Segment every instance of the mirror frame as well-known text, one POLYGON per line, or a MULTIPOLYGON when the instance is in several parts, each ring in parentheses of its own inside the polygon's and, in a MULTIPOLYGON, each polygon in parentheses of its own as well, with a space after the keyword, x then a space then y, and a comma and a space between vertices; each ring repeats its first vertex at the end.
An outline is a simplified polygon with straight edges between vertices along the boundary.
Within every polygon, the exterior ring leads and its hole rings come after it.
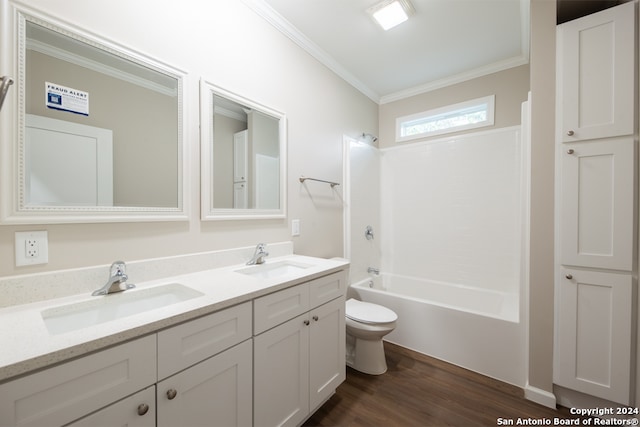
POLYGON ((16 76, 16 83, 8 93, 0 118, 0 166, 4 171, 0 186, 0 224, 48 224, 71 223, 134 222, 159 221, 184 221, 189 219, 188 159, 184 113, 184 83, 186 72, 158 61, 150 57, 115 43, 49 16, 12 3, 0 8, 0 22, 12 29, 11 34, 0 47, 4 52, 0 58, 1 71, 8 71, 7 75, 16 76), (178 202, 176 207, 81 206, 30 206, 26 203, 25 172, 25 120, 26 92, 25 87, 26 65, 26 27, 28 21, 36 24, 171 77, 177 79, 178 127, 178 177, 178 202))
POLYGON ((287 194, 287 129, 286 114, 265 106, 239 95, 224 89, 201 78, 200 84, 201 175, 201 220, 234 220, 286 218, 287 194), (280 197, 278 209, 259 209, 213 208, 214 190, 213 182, 215 175, 213 156, 213 143, 214 110, 213 99, 214 95, 220 96, 275 118, 279 120, 279 139, 280 161, 279 169, 280 177, 280 197))

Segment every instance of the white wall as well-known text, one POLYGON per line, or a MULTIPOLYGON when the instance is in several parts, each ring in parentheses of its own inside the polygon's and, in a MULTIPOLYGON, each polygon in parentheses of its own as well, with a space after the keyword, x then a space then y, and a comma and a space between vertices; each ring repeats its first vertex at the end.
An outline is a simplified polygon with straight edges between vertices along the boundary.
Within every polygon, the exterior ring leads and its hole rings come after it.
MULTIPOLYGON (((188 72, 185 84, 186 101, 185 122, 191 163, 186 176, 190 183, 190 220, 186 222, 47 225, 35 226, 0 226, 0 277, 98 264, 108 264, 116 259, 133 260, 250 245, 258 243, 291 240, 289 219, 301 219, 301 236, 293 239, 296 253, 325 257, 342 255, 342 189, 311 183, 299 184, 299 175, 342 181, 342 134, 376 133, 378 106, 327 69, 259 17, 239 0, 185 0, 180 2, 161 0, 115 0, 109 1, 61 0, 29 0, 29 6, 188 72), (288 220, 275 220, 220 222, 200 222, 199 217, 199 171, 198 90, 200 77, 239 94, 287 114, 289 146, 288 159, 288 220), (34 229, 49 231, 49 265, 16 268, 14 258, 14 231, 34 229)), ((7 74, 8 64, 1 63, 0 75, 7 74)), ((2 28, 2 38, 7 39, 6 28, 2 28)))

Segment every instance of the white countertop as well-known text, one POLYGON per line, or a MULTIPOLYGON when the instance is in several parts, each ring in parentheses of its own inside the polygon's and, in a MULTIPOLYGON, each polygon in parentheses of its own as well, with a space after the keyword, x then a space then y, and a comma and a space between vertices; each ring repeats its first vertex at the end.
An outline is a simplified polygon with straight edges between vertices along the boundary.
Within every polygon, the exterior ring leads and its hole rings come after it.
POLYGON ((53 335, 48 331, 41 314, 45 309, 101 298, 110 298, 119 294, 94 297, 87 293, 8 307, 0 309, 0 375, 2 381, 132 339, 247 301, 266 294, 347 268, 350 262, 342 259, 326 259, 294 255, 275 258, 268 258, 266 265, 285 260, 312 265, 308 268, 272 279, 263 279, 235 272, 246 265, 235 265, 176 276, 136 284, 136 288, 124 292, 129 293, 169 283, 178 283, 201 292, 203 296, 70 332, 53 335))

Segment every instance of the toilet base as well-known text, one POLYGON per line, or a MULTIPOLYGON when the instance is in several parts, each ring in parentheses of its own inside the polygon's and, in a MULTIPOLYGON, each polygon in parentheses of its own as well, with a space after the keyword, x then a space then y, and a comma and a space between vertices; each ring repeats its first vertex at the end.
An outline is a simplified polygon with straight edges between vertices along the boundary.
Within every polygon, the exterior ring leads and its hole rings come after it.
POLYGON ((347 333, 346 352, 347 356, 346 361, 347 366, 364 373, 372 375, 379 375, 384 374, 387 370, 387 366, 382 339, 372 340, 368 340, 357 338, 347 333))

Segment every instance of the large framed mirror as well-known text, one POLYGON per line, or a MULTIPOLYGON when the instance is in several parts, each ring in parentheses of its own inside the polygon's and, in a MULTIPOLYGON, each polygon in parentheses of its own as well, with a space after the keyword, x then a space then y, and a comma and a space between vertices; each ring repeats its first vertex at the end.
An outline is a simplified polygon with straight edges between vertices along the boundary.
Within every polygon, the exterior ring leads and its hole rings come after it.
POLYGON ((201 159, 202 163, 201 202, 202 209, 201 216, 202 220, 226 220, 280 218, 286 217, 286 119, 285 114, 228 91, 202 79, 200 83, 201 87, 201 159))
POLYGON ((16 83, 11 100, 2 110, 12 110, 9 126, 2 130, 3 167, 12 177, 3 184, 1 218, 4 223, 50 223, 187 220, 188 214, 183 117, 183 90, 184 72, 109 41, 100 39, 82 30, 20 8, 13 8, 14 39, 10 47, 16 83))

